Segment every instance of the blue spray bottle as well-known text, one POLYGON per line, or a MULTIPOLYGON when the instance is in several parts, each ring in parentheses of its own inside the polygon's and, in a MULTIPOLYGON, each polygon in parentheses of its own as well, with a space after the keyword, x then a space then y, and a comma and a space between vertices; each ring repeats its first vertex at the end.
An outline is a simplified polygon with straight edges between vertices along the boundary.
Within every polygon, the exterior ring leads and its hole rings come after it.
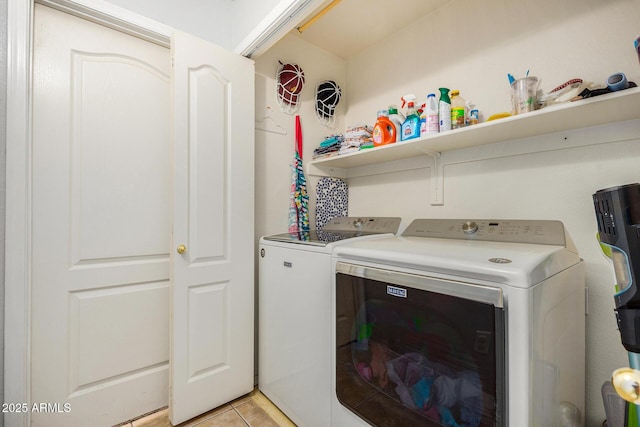
POLYGON ((405 141, 411 139, 420 137, 420 119, 419 115, 416 110, 415 105, 416 96, 412 94, 402 96, 403 106, 407 102, 407 112, 405 121, 402 123, 401 132, 401 141, 405 141))

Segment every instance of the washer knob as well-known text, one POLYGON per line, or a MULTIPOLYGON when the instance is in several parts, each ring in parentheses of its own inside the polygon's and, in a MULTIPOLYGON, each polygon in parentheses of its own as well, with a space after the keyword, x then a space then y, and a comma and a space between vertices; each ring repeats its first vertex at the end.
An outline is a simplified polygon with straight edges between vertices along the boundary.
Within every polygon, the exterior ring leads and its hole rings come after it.
POLYGON ((462 229, 465 234, 472 234, 478 231, 478 226, 476 222, 472 221, 463 222, 462 229))

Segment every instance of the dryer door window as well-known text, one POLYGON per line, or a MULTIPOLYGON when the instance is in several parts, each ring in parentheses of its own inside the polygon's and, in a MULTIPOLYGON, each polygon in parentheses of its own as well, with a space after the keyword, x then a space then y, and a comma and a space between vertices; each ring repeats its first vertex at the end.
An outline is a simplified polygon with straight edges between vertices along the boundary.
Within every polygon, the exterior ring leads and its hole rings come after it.
POLYGON ((338 263, 336 278, 336 339, 335 356, 336 394, 340 403, 372 425, 397 426, 420 425, 456 425, 473 427, 502 426, 505 418, 504 367, 504 316, 501 289, 338 263))

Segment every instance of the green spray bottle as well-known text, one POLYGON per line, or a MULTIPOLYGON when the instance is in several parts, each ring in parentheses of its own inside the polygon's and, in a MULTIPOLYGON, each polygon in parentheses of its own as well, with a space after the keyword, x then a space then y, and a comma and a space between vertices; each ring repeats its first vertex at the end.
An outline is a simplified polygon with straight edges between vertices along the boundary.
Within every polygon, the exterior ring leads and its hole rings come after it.
POLYGON ((451 130, 451 101, 449 97, 449 88, 439 88, 440 93, 439 108, 439 132, 445 132, 451 130))

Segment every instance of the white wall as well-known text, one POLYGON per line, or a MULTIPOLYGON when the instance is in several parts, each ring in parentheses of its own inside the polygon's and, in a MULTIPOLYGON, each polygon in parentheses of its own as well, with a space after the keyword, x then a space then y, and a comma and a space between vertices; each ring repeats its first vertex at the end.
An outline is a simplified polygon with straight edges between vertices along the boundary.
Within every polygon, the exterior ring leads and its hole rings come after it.
POLYGON ((146 17, 214 43, 229 50, 233 50, 281 1, 288 4, 292 0, 143 0, 107 0, 108 2, 146 17))
MULTIPOLYGON (((256 213, 256 238, 266 235, 286 232, 288 227, 288 213, 291 178, 290 166, 295 152, 295 115, 289 115, 282 112, 276 101, 276 83, 275 78, 279 65, 278 61, 296 63, 301 66, 305 74, 305 84, 302 94, 302 102, 299 112, 303 135, 303 165, 311 160, 313 151, 326 136, 344 129, 344 114, 347 101, 343 98, 336 111, 338 119, 335 129, 328 128, 320 124, 315 117, 314 100, 316 86, 323 80, 334 80, 342 89, 346 85, 346 62, 340 58, 309 44, 297 37, 289 35, 279 42, 256 60, 256 104, 255 117, 258 122, 265 117, 265 107, 269 107, 271 119, 286 131, 286 135, 256 130, 255 138, 256 154, 256 213)), ((315 224, 315 192, 316 178, 307 176, 308 190, 311 197, 311 225, 315 224)))
MULTIPOLYGON (((422 98, 442 86, 460 90, 463 97, 476 103, 485 118, 494 113, 511 110, 507 72, 521 78, 527 70, 541 79, 541 88, 547 91, 573 77, 603 84, 611 73, 622 71, 630 80, 640 83, 640 67, 631 42, 640 31, 640 3, 636 0, 564 0, 481 1, 453 0, 440 9, 397 34, 386 43, 382 43, 346 61, 346 77, 336 77, 346 94, 341 107, 346 109, 345 125, 362 122, 373 124, 377 110, 398 103, 402 94, 413 93, 422 98)), ((593 139, 595 135, 626 135, 617 139, 606 137, 608 143, 579 148, 461 163, 444 167, 444 206, 430 206, 429 168, 350 179, 350 215, 402 216, 405 224, 418 217, 557 219, 563 221, 585 261, 589 294, 589 313, 587 317, 586 426, 600 426, 605 417, 599 388, 615 369, 628 364, 616 327, 613 311, 613 272, 611 264, 601 253, 595 239, 596 225, 591 196, 596 190, 610 186, 640 181, 640 120, 630 123, 566 132, 568 138, 593 139)), ((290 178, 287 166, 293 153, 293 120, 276 109, 275 119, 289 131, 287 137, 256 131, 256 236, 285 231, 290 178)), ((274 75, 278 59, 300 63, 308 76, 315 76, 316 69, 337 76, 343 64, 336 60, 326 63, 331 55, 306 44, 293 36, 288 36, 256 61, 257 77, 256 118, 263 117, 263 105, 274 106, 274 75)), ((306 160, 317 142, 311 137, 309 123, 313 123, 311 91, 307 85, 302 111, 306 160)), ((524 141, 532 144, 545 140, 544 136, 524 141)))
MULTIPOLYGON (((481 1, 453 0, 439 10, 400 32, 387 43, 382 43, 348 60, 347 91, 349 102, 345 123, 374 122, 376 110, 397 102, 402 94, 415 92, 420 98, 442 86, 460 90, 463 97, 476 103, 485 117, 510 108, 509 87, 506 75, 524 76, 526 70, 542 79, 541 87, 547 91, 568 79, 577 77, 603 84, 611 73, 623 71, 630 80, 640 83, 640 67, 631 42, 640 31, 640 3, 636 0, 566 0, 481 1)), ((628 365, 613 315, 613 273, 611 264, 600 252, 595 237, 596 225, 591 196, 596 190, 610 186, 640 181, 640 136, 638 122, 601 128, 604 135, 625 126, 627 134, 639 136, 627 140, 582 148, 463 163, 445 167, 444 206, 431 206, 428 168, 349 179, 351 215, 401 215, 406 222, 418 217, 555 219, 563 221, 585 261, 589 294, 589 313, 587 317, 587 395, 586 426, 600 426, 605 417, 599 388, 616 368, 628 365)), ((588 138, 589 130, 567 133, 571 138, 588 138)), ((535 145, 537 137, 528 142, 535 145)))
POLYGON ((174 28, 191 34, 230 50, 234 48, 232 35, 233 29, 233 17, 234 0, 107 0, 107 2, 174 28))
POLYGON ((233 14, 232 45, 234 48, 243 42, 244 38, 252 32, 270 12, 280 4, 290 4, 294 0, 233 0, 233 14))
POLYGON ((562 0, 521 0, 517 1, 489 0, 476 2, 453 0, 430 15, 399 32, 386 43, 381 43, 348 60, 348 102, 347 123, 375 120, 376 110, 397 102, 402 94, 413 93, 423 100, 429 92, 438 93, 438 88, 459 89, 464 99, 474 101, 485 118, 495 113, 510 110, 510 96, 507 72, 522 78, 527 71, 541 79, 541 87, 547 91, 573 77, 604 84, 611 73, 622 71, 629 79, 640 83, 640 68, 631 42, 640 32, 640 3, 636 0, 562 0))

